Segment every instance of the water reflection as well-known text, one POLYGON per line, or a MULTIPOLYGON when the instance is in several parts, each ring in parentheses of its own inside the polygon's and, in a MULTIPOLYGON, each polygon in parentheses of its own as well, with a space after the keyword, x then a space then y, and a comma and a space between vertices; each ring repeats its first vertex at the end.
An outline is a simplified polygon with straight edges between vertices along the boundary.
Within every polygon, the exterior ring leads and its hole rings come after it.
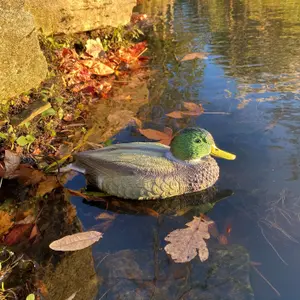
MULTIPOLYGON (((202 115, 196 119, 189 120, 189 124, 207 128, 214 136, 220 147, 238 154, 235 162, 220 161, 221 175, 218 185, 220 189, 232 189, 235 194, 215 205, 209 216, 222 228, 230 223, 232 229, 229 241, 231 245, 236 244, 243 245, 249 251, 251 260, 261 262, 260 270, 280 293, 283 300, 299 299, 298 276, 300 266, 299 253, 299 220, 300 206, 298 197, 299 191, 299 119, 300 29, 300 2, 296 0, 252 0, 232 1, 216 0, 186 1, 175 1, 145 1, 138 9, 163 19, 155 27, 151 40, 151 49, 153 56, 151 67, 158 71, 149 88, 150 104, 139 112, 149 124, 162 126, 167 125, 175 129, 180 127, 180 122, 166 118, 165 113, 180 108, 184 100, 202 103, 206 111, 225 112, 230 114, 202 115), (177 59, 190 52, 210 52, 208 60, 191 61, 179 64, 177 59)), ((146 251, 161 249, 164 236, 170 231, 181 226, 186 222, 186 218, 166 217, 162 223, 152 216, 133 215, 125 212, 106 232, 106 237, 96 248, 99 263, 103 258, 99 253, 117 253, 125 249, 142 249, 146 251)), ((277 299, 276 294, 257 273, 251 270, 251 280, 256 300, 277 299)), ((83 204, 81 199, 73 199, 86 229, 95 225, 94 219, 104 208, 83 204)), ((135 139, 128 130, 123 134, 118 135, 117 140, 123 142, 135 139)), ((188 298, 180 297, 174 299, 201 299, 203 291, 198 290, 188 298)), ((139 298, 129 293, 127 299, 148 299, 147 293, 139 298)), ((104 278, 112 271, 105 264, 104 278)), ((137 261, 150 254, 143 252, 137 261)), ((111 299, 108 291, 102 299, 111 299)), ((135 271, 143 267, 137 262, 135 271)), ((101 274, 101 263, 97 268, 101 274)), ((217 293, 213 297, 208 299, 217 299, 217 293)), ((186 267, 178 266, 179 271, 186 267)), ((79 186, 75 180, 72 185, 79 186)), ((100 297, 106 292, 101 290, 100 297)))

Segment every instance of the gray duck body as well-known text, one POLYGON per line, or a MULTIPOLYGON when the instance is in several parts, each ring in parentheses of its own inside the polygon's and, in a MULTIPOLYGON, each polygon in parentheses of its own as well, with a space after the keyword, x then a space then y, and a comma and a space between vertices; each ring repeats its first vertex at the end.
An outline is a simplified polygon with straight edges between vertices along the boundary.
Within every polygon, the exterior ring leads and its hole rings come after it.
POLYGON ((136 143, 117 144, 97 150, 82 152, 75 155, 75 162, 73 165, 75 169, 82 169, 86 175, 89 182, 107 193, 121 198, 143 200, 168 198, 178 195, 200 191, 212 186, 217 180, 219 176, 219 168, 216 161, 210 156, 190 162, 178 160, 172 156, 169 147, 158 143, 136 143))

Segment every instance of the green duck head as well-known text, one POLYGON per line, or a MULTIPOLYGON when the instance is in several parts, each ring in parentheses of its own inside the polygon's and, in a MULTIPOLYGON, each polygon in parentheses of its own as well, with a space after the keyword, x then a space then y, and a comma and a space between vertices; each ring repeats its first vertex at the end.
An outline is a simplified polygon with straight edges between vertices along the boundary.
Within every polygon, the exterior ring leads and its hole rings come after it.
POLYGON ((187 161, 191 161, 200 159, 206 156, 211 155, 229 160, 234 160, 236 157, 236 155, 230 153, 222 150, 217 147, 212 136, 209 132, 204 129, 191 127, 193 128, 187 128, 180 131, 175 135, 171 142, 170 149, 173 156, 177 159, 187 161))

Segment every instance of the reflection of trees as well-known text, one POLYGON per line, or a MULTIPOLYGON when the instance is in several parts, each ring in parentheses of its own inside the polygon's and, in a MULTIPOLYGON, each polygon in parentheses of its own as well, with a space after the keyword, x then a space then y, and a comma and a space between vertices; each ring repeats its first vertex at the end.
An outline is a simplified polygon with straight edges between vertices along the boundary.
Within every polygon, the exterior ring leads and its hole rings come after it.
POLYGON ((209 18, 210 29, 212 33, 212 51, 214 54, 226 56, 218 60, 221 64, 231 66, 227 71, 228 75, 250 79, 261 78, 261 74, 267 73, 278 74, 294 72, 299 62, 300 54, 298 50, 300 45, 300 30, 299 26, 300 18, 300 4, 298 0, 286 1, 283 3, 279 0, 256 0, 230 1, 214 0, 212 1, 202 2, 206 8, 209 18))

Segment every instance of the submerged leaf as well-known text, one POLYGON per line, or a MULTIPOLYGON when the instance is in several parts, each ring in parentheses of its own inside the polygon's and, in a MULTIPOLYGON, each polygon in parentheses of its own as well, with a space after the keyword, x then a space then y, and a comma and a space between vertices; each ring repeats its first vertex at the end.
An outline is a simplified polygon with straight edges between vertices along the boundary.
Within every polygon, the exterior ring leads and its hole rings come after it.
POLYGON ((208 57, 208 53, 204 52, 196 52, 194 53, 190 53, 186 55, 180 60, 181 62, 186 61, 197 59, 207 59, 208 57))
POLYGON ((61 251, 74 251, 83 249, 88 247, 98 241, 102 238, 103 234, 99 232, 95 231, 89 231, 87 232, 82 232, 71 235, 66 236, 62 238, 51 243, 49 246, 52 250, 61 251))
POLYGON ((171 243, 167 245, 164 248, 167 253, 171 255, 172 259, 176 262, 181 263, 187 262, 193 259, 197 254, 202 262, 208 259, 209 253, 206 243, 203 239, 209 239, 210 235, 208 231, 208 227, 211 222, 207 221, 202 218, 194 217, 194 220, 186 224, 189 228, 182 229, 178 229, 169 233, 165 240, 171 243))

